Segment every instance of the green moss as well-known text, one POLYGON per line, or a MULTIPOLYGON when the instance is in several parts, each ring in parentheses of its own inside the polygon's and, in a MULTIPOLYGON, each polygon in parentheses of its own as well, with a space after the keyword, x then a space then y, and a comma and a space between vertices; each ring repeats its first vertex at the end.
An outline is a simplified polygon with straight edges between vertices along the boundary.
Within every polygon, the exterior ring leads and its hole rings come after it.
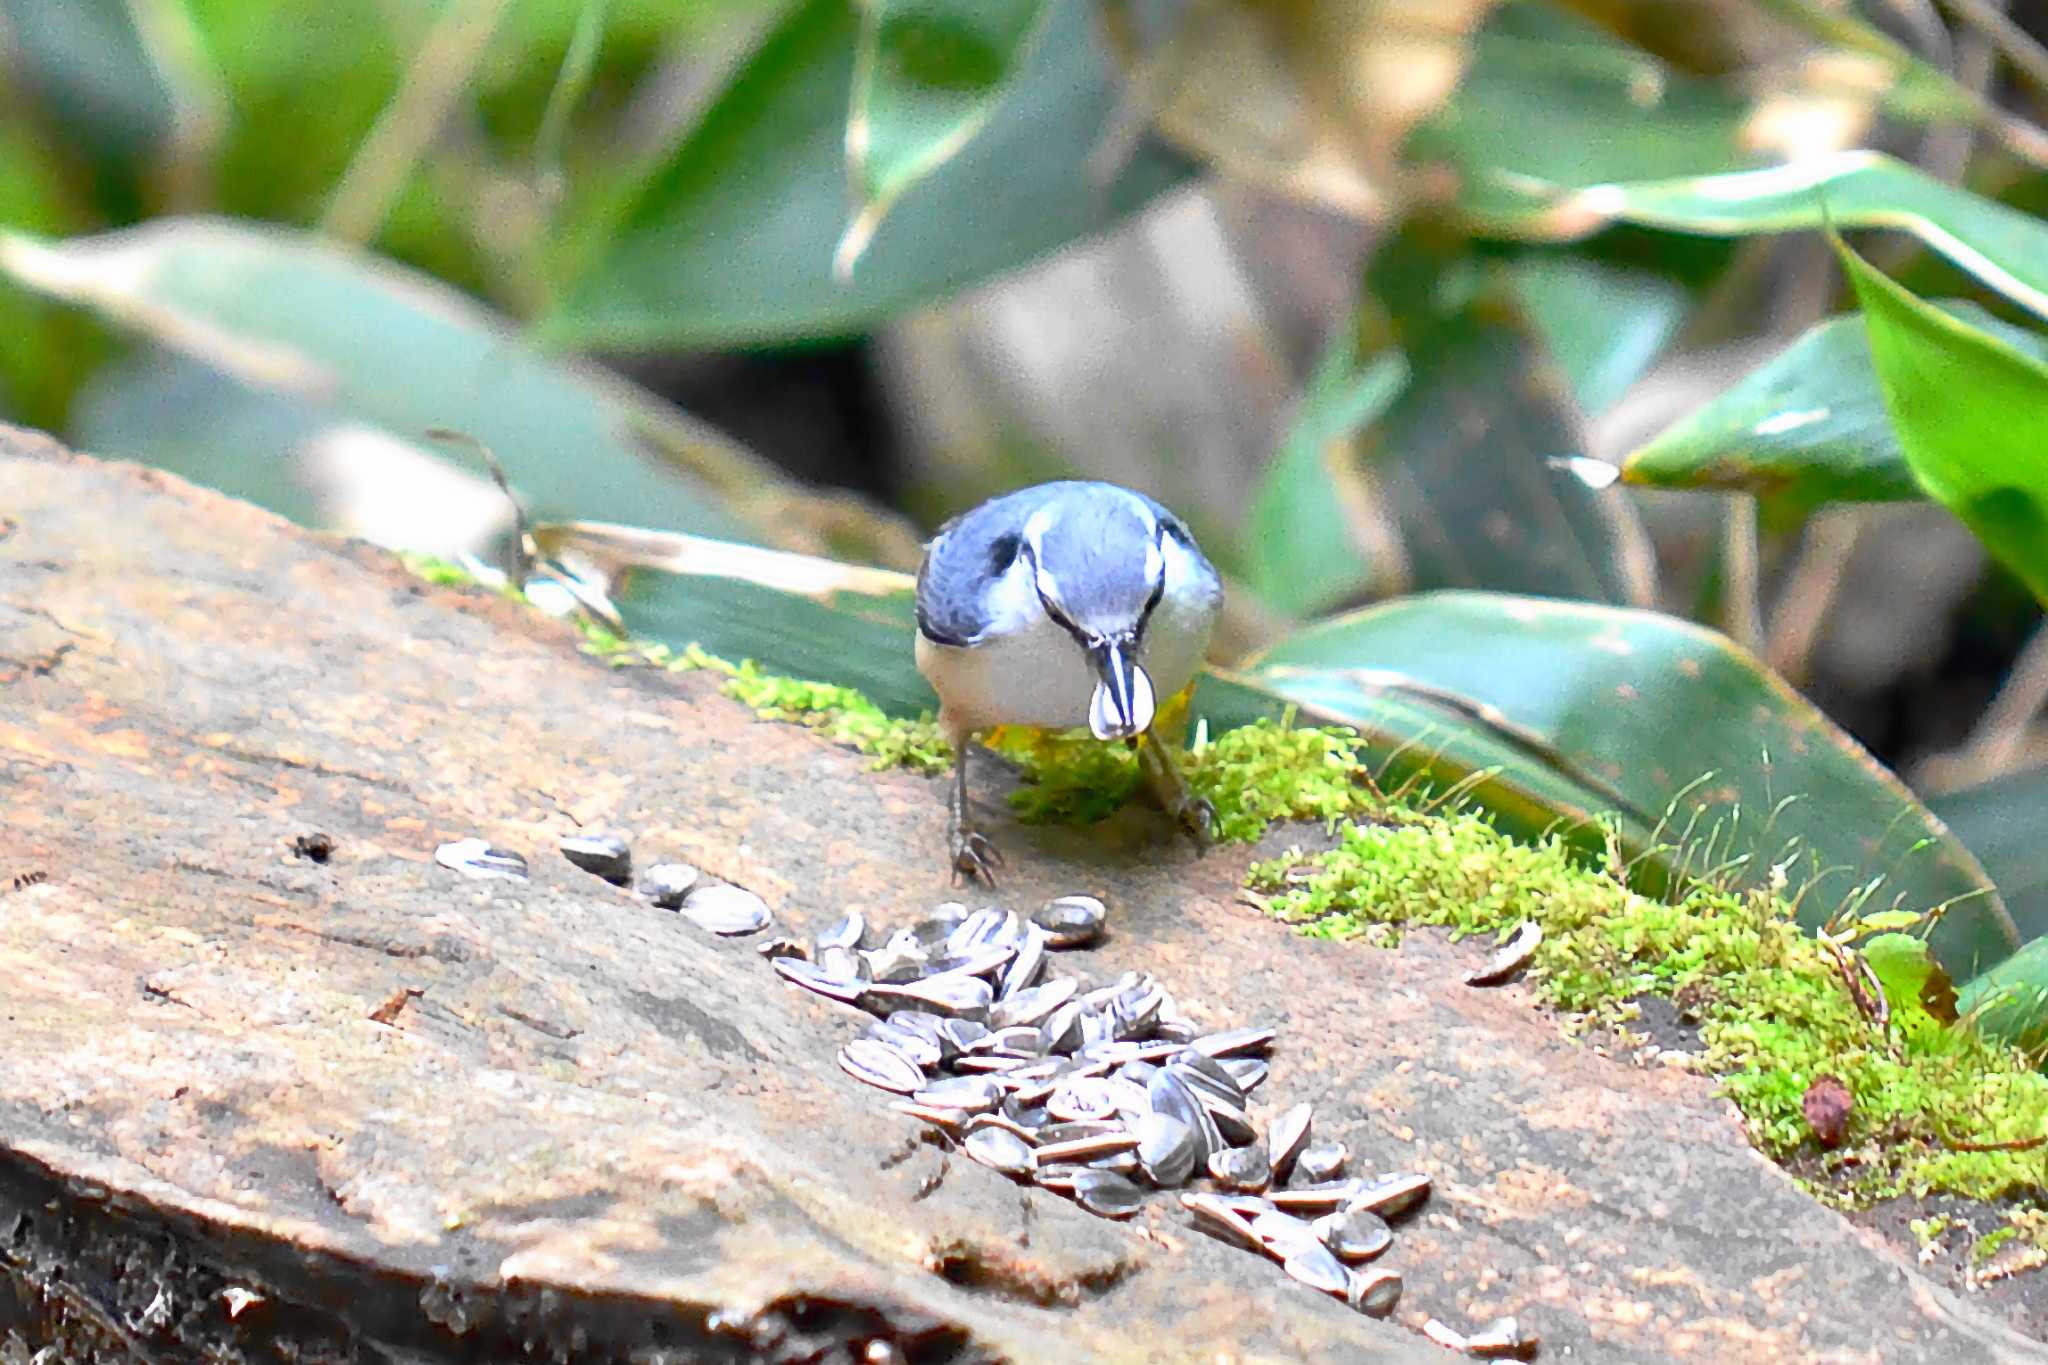
POLYGON ((1533 845, 1512 842, 1476 813, 1424 814, 1390 807, 1343 830, 1336 848, 1311 856, 1293 855, 1254 866, 1248 881, 1274 914, 1314 936, 1349 939, 1386 924, 1438 924, 1457 934, 1500 933, 1530 918, 1545 930, 1527 976, 1539 996, 1576 1021, 1626 1026, 1646 994, 1677 999, 1698 1025, 1703 1047, 1693 1066, 1719 1076, 1761 1150, 1781 1159, 1798 1157, 1812 1169, 1815 1192, 1849 1202, 1931 1190, 1984 1199, 2038 1194, 2048 1183, 2048 1148, 1990 1151, 1971 1149, 2024 1140, 2048 1130, 2048 1082, 2021 1053, 1964 1029, 1913 1027, 1911 1001, 1894 1002, 1892 1026, 1883 1029, 1863 1017, 1827 948, 1797 925, 1781 897, 1700 887, 1674 904, 1648 898, 1581 864, 1556 838, 1533 845), (1823 1074, 1840 1078, 1854 1099, 1846 1144, 1832 1153, 1818 1150, 1800 1107, 1808 1086, 1823 1074))
MULTIPOLYGON (((1191 788, 1214 807, 1216 837, 1223 842, 1253 842, 1276 820, 1331 821, 1381 804, 1353 731, 1296 728, 1264 720, 1211 739, 1203 735, 1179 760, 1191 788)), ((998 733, 991 746, 1022 766, 1028 783, 1013 795, 1011 803, 1025 823, 1090 822, 1112 813, 1130 797, 1140 781, 1136 754, 1124 746, 1099 743, 1082 732, 1056 733, 998 733)))
POLYGON ((1927 1218, 1910 1220, 1908 1225, 1923 1253, 1939 1241, 1952 1225, 1952 1220, 1944 1216, 1937 1215, 1927 1218))
POLYGON ((1386 807, 1362 755, 1360 737, 1348 730, 1296 728, 1268 720, 1197 742, 1187 763, 1190 785, 1214 805, 1218 838, 1249 842, 1260 838, 1272 822, 1313 820, 1329 825, 1350 814, 1386 807))
POLYGON ((522 595, 502 585, 481 583, 472 572, 460 565, 435 556, 413 552, 399 552, 397 556, 407 570, 423 580, 441 586, 480 586, 489 588, 504 596, 524 601, 522 595))
POLYGON ((930 717, 904 721, 889 716, 854 689, 760 674, 750 662, 734 667, 706 656, 703 666, 729 672, 723 691, 754 710, 760 719, 792 721, 872 756, 876 769, 901 766, 928 773, 947 770, 952 760, 952 749, 930 717))
MULTIPOLYGON (((1415 793, 1381 794, 1354 734, 1264 723, 1197 740, 1182 760, 1191 786, 1215 806, 1219 839, 1254 841, 1276 820, 1313 821, 1340 833, 1334 849, 1255 864, 1246 881, 1255 898, 1306 935, 1389 943, 1408 925, 1439 925, 1455 935, 1502 934, 1531 919, 1545 931, 1527 972, 1530 985, 1574 1027, 1628 1025, 1645 995, 1671 998, 1698 1027, 1703 1046, 1686 1064, 1719 1077, 1762 1151, 1796 1163, 1820 1197, 1851 1204, 1900 1193, 2019 1198, 2013 1222, 2041 1228, 2048 1148, 2023 1145, 2048 1130, 2048 1082, 2021 1052, 1928 1017, 1907 950, 1888 944, 1886 977, 1913 988, 1892 1004, 1892 1024, 1879 1028, 1857 1008, 1831 950, 1797 925, 1782 894, 1698 886, 1674 903, 1642 895, 1586 864, 1558 838, 1519 844, 1472 811, 1436 808, 1415 793), (1841 1079, 1854 1099, 1845 1144, 1830 1153, 1818 1149, 1800 1107, 1809 1085, 1823 1074, 1841 1079)), ((852 689, 768 675, 705 653, 628 640, 585 620, 585 649, 616 665, 720 672, 724 691, 765 719, 801 724, 889 765, 935 773, 951 764, 951 750, 931 719, 895 720, 852 689)), ((992 739, 1027 775, 1012 801, 1025 821, 1088 821, 1107 815, 1130 796, 1139 779, 1133 751, 1080 736, 1008 731, 992 739)), ((414 570, 443 584, 471 581, 457 566, 414 558, 414 570)), ((1922 1241, 1942 1232, 1929 1220, 1922 1241)))
POLYGON ((674 671, 706 670, 724 675, 721 691, 753 710, 759 719, 800 724, 874 758, 874 768, 905 767, 928 773, 944 771, 951 765, 952 749, 930 717, 907 721, 889 716, 857 690, 833 684, 810 682, 761 672, 750 660, 735 664, 710 654, 693 645, 678 653, 666 646, 623 640, 600 627, 585 623, 586 651, 602 656, 615 666, 650 665, 674 671))
POLYGON ((1993 1230, 1978 1239, 1972 1247, 1971 1255, 1974 1262, 1981 1264, 1990 1260, 2003 1247, 2019 1235, 2019 1229, 2009 1224, 1993 1230))

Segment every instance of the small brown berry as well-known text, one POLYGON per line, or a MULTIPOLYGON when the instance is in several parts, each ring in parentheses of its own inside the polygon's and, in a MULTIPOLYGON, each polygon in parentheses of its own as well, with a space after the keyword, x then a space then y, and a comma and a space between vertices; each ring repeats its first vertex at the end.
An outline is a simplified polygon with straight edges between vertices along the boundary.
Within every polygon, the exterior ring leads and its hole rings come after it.
POLYGON ((1832 1149, 1840 1145, 1844 1138, 1853 1106, 1853 1097, 1844 1083, 1831 1074, 1815 1078, 1802 1097, 1802 1111, 1815 1136, 1823 1147, 1832 1149))

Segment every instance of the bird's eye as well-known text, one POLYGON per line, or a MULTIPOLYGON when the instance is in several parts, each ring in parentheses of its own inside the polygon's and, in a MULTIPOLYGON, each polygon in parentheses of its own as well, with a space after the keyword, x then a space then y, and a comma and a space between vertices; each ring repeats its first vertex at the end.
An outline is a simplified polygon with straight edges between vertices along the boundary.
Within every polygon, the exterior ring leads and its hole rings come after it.
POLYGON ((989 572, 994 576, 1000 576, 1006 573, 1019 555, 1023 543, 1017 534, 1006 534, 996 538, 990 545, 989 572))

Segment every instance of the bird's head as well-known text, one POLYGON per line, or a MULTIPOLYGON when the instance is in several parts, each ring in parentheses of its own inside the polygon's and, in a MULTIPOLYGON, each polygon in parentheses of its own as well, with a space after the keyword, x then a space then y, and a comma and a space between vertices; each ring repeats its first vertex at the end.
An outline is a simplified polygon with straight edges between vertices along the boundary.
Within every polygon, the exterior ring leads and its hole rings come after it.
POLYGON ((1154 685, 1142 662, 1148 625, 1165 591, 1166 569, 1162 527, 1145 503, 1102 485, 1084 486, 1035 512, 1023 531, 1022 552, 1028 557, 1036 591, 1047 616, 1064 629, 1087 657, 1099 680, 1088 709, 1091 732, 1102 740, 1134 737, 1150 727, 1155 709, 1154 685))

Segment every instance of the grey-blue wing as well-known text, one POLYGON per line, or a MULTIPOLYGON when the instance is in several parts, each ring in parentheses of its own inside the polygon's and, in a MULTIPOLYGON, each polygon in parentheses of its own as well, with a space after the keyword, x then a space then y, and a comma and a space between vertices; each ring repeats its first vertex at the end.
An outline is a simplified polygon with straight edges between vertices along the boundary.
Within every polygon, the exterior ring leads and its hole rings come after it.
POLYGON ((934 543, 919 572, 915 606, 920 633, 937 644, 970 645, 987 627, 987 614, 973 595, 959 590, 946 572, 941 557, 947 543, 942 540, 934 543))
POLYGON ((974 643, 990 625, 985 589, 1017 553, 1022 528, 1034 510, 1056 494, 1061 485, 1047 484, 1020 490, 985 502, 944 524, 931 541, 917 581, 916 605, 919 628, 926 637, 940 644, 963 645, 974 643))

